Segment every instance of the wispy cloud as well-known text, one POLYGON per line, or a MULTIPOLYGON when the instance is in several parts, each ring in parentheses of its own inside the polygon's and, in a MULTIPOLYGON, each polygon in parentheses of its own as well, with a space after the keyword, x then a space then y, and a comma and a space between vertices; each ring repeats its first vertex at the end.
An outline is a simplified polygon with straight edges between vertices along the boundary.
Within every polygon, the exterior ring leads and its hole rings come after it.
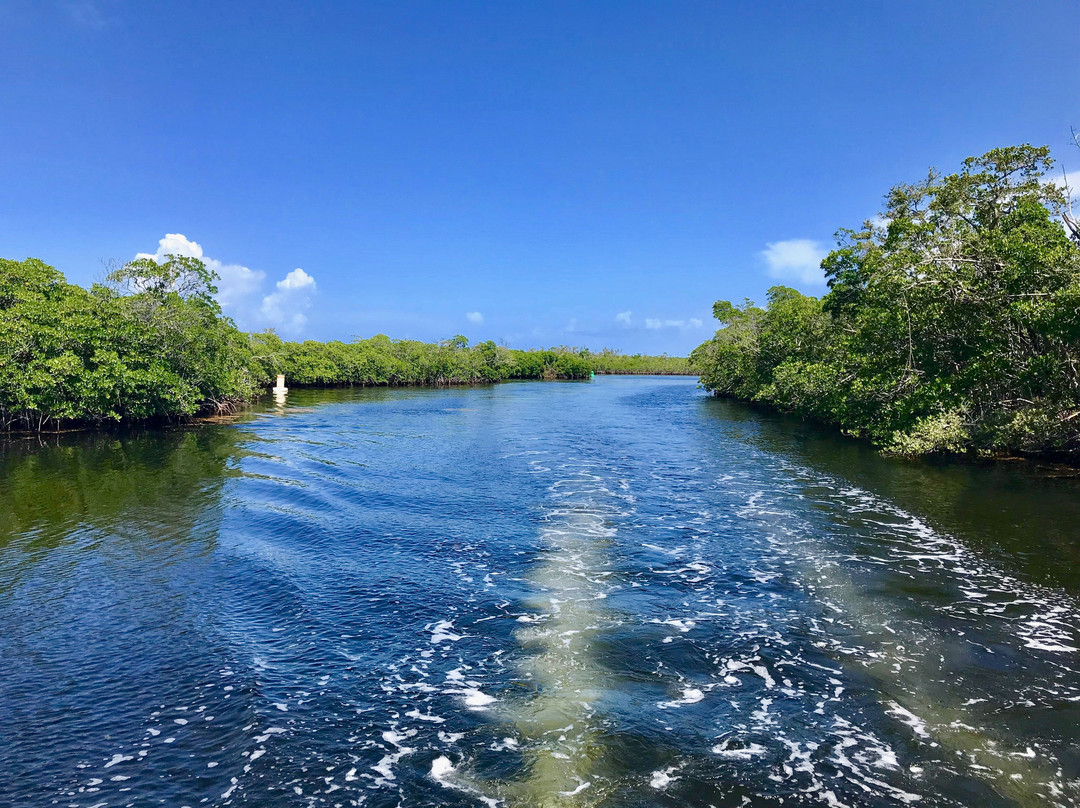
POLYGON ((102 9, 101 4, 92 0, 58 0, 57 5, 61 12, 72 22, 81 27, 95 29, 105 28, 109 21, 102 9))
POLYGON ((632 325, 631 315, 632 313, 630 310, 622 312, 617 313, 615 317, 615 321, 622 324, 626 326, 632 325))
POLYGON ((791 239, 767 244, 765 249, 760 254, 766 262, 768 275, 776 279, 793 281, 811 285, 824 285, 826 280, 820 264, 827 254, 827 249, 817 241, 806 239, 791 239))
POLYGON ((665 328, 691 329, 696 328, 702 328, 703 322, 700 318, 677 319, 667 319, 645 318, 645 328, 652 330, 657 330, 665 328))
POLYGON ((484 321, 484 317, 482 313, 478 311, 473 311, 466 313, 465 317, 469 322, 477 325, 481 325, 484 321))

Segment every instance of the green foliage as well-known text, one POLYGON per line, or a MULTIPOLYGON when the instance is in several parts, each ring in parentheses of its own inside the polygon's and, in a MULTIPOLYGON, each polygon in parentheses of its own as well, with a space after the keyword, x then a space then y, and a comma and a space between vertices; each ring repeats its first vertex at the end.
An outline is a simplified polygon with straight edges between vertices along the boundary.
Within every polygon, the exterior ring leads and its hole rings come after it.
POLYGON ((487 383, 511 379, 588 379, 592 368, 588 361, 576 352, 559 349, 531 351, 513 350, 487 340, 470 348, 466 339, 461 336, 436 344, 407 340, 392 340, 383 334, 367 339, 357 339, 351 343, 306 341, 301 343, 283 343, 271 334, 250 335, 252 353, 258 356, 269 355, 274 358, 266 367, 266 374, 284 373, 290 385, 307 386, 343 385, 445 385, 487 383))
POLYGON ((625 355, 614 349, 606 348, 595 354, 584 349, 583 355, 588 361, 592 370, 598 374, 625 374, 690 375, 692 372, 688 358, 670 356, 666 354, 658 356, 638 354, 625 355))
POLYGON ((884 447, 890 453, 912 456, 937 453, 962 453, 969 447, 971 439, 967 415, 963 410, 951 410, 943 413, 926 417, 917 421, 909 431, 895 434, 891 443, 884 447))
POLYGON ((976 451, 1080 453, 1080 251, 1057 219, 1064 200, 1059 190, 1041 179, 1051 164, 1048 149, 1022 146, 1001 149, 965 161, 960 172, 942 177, 934 172, 918 184, 897 186, 888 194, 881 225, 839 231, 837 248, 823 262, 831 291, 820 301, 779 286, 770 291, 766 309, 719 301, 714 310, 723 327, 690 357, 705 387, 718 394, 766 404, 831 423, 903 454, 976 451))
POLYGON ((581 379, 602 368, 627 368, 639 372, 685 365, 685 360, 668 357, 623 357, 609 351, 593 356, 588 350, 565 347, 530 351, 512 350, 489 341, 472 346, 460 335, 437 344, 391 339, 384 335, 349 342, 284 342, 273 331, 244 335, 224 316, 214 296, 216 275, 197 259, 170 255, 160 263, 148 258, 134 260, 108 276, 108 285, 87 289, 66 283, 61 273, 39 261, 0 261, 0 428, 47 429, 65 424, 147 420, 226 412, 254 397, 283 372, 290 385, 447 385, 497 382, 508 379, 581 379))
POLYGON ((66 283, 60 273, 33 258, 23 262, 0 260, 0 428, 20 427, 39 430, 66 422, 138 420, 227 410, 255 393, 258 383, 248 364, 246 340, 221 313, 213 297, 213 275, 193 259, 170 258, 162 266, 147 260, 133 262, 109 277, 117 286, 87 289, 66 283))

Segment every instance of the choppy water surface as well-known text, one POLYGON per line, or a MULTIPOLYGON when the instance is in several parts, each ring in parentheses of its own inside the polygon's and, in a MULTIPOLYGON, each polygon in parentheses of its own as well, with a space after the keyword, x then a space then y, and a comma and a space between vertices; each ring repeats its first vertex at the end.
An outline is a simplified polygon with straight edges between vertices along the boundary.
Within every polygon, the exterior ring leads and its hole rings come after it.
POLYGON ((936 465, 889 460, 826 432, 707 398, 687 379, 614 377, 586 383, 525 383, 473 389, 297 392, 239 422, 116 436, 75 436, 9 443, 0 448, 0 804, 95 807, 130 805, 407 806, 1078 805, 1080 790, 1080 480, 1023 465, 936 465))

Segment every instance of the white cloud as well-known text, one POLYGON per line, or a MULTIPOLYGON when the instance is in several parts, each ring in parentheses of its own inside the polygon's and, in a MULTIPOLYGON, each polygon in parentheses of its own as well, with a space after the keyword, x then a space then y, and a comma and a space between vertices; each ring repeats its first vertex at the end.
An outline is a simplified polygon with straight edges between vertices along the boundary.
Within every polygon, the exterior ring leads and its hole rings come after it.
POLYGON ((136 258, 151 258, 160 264, 168 254, 201 259, 207 267, 219 275, 217 299, 224 309, 230 309, 242 303, 247 298, 257 293, 265 276, 264 272, 235 264, 225 264, 218 260, 205 256, 202 246, 196 242, 179 233, 171 233, 160 239, 156 254, 138 253, 136 258))
POLYGON ((761 255, 765 259, 769 276, 777 279, 794 281, 810 285, 825 285, 825 276, 819 265, 827 254, 827 250, 819 242, 807 239, 792 239, 767 244, 761 255))
POLYGON ((266 322, 288 334, 299 332, 307 322, 305 311, 311 306, 311 298, 317 288, 313 277, 300 268, 296 268, 287 274, 283 280, 277 282, 275 292, 263 298, 260 312, 266 322))
POLYGON ((1072 200, 1076 202, 1080 201, 1080 170, 1062 173, 1048 177, 1050 182, 1063 190, 1067 187, 1072 200))
POLYGON ((630 310, 618 313, 615 317, 615 321, 623 324, 627 326, 631 325, 631 316, 632 312, 630 310))
POLYGON ((286 278, 276 284, 277 288, 284 291, 294 291, 316 286, 313 278, 301 268, 296 268, 287 274, 286 278))
POLYGON ((473 311, 466 313, 465 317, 469 322, 474 324, 479 325, 483 324, 484 320, 484 316, 478 311, 473 311))
POLYGON ((169 254, 199 259, 219 276, 217 298, 226 314, 234 318, 241 329, 259 329, 272 326, 294 336, 307 322, 306 310, 311 306, 311 299, 316 290, 315 279, 301 268, 294 269, 276 284, 276 291, 261 297, 266 273, 237 264, 227 264, 206 255, 201 244, 179 233, 169 233, 160 239, 156 253, 138 253, 136 258, 150 258, 160 263, 169 254))
POLYGON ((1068 223, 1067 217, 1072 217, 1073 223, 1080 214, 1080 170, 1076 171, 1066 172, 1048 178, 1049 182, 1064 191, 1068 199, 1068 203, 1063 213, 1066 215, 1062 217, 1060 224, 1071 233, 1073 225, 1068 223))
POLYGON ((890 218, 880 213, 876 214, 868 220, 873 228, 882 230, 886 230, 891 222, 890 218))
POLYGON ((687 322, 688 326, 692 328, 701 328, 704 324, 702 320, 697 318, 690 318, 687 322))
POLYGON ((203 249, 198 243, 188 239, 182 234, 170 233, 160 240, 156 254, 138 253, 136 258, 151 258, 160 263, 166 255, 178 255, 200 259, 204 257, 203 249))
POLYGON ((663 321, 653 318, 646 318, 645 323, 645 328, 655 330, 663 328, 663 321))
POLYGON ((253 270, 245 266, 230 264, 224 264, 212 259, 206 262, 208 267, 215 270, 221 278, 217 281, 218 291, 217 297, 222 307, 227 309, 249 298, 258 292, 265 277, 265 273, 259 270, 253 270))

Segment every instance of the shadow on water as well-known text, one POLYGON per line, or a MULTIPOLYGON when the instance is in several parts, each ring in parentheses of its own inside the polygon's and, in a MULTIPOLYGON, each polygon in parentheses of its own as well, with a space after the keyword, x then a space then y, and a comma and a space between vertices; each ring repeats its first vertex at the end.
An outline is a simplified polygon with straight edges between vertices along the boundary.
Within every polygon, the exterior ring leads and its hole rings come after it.
POLYGON ((974 461, 962 459, 916 460, 883 456, 866 442, 843 435, 830 428, 721 399, 702 399, 702 412, 737 440, 860 487, 926 519, 937 531, 954 536, 974 550, 1030 580, 1080 593, 1080 471, 1025 461, 974 461))

